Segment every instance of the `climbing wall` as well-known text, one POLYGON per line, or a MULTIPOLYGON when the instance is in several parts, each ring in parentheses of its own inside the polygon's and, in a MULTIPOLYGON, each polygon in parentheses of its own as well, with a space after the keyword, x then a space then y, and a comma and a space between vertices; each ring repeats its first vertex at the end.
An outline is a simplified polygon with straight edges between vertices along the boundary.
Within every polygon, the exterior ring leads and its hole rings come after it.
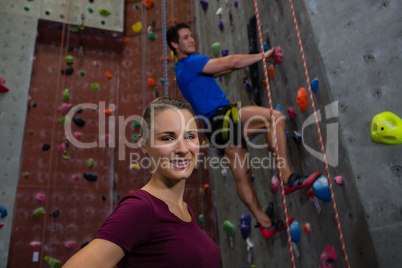
MULTIPOLYGON (((163 96, 164 85, 160 79, 163 75, 162 60, 162 16, 160 4, 146 10, 139 1, 127 1, 125 5, 125 24, 123 33, 87 27, 71 31, 73 27, 56 22, 40 20, 35 41, 34 61, 29 92, 31 98, 26 116, 21 165, 18 177, 18 187, 15 202, 15 210, 8 262, 8 267, 47 267, 50 261, 64 262, 82 246, 93 238, 102 223, 111 212, 121 197, 142 187, 151 176, 138 160, 144 158, 135 141, 140 128, 133 122, 140 117, 145 105, 158 96, 163 96), (134 32, 132 25, 140 21, 143 26, 141 32, 134 32), (73 105, 68 120, 64 121, 67 114, 63 111, 67 105, 73 105), (70 123, 72 135, 66 143, 70 123), (148 79, 155 80, 155 86, 149 86, 148 79), (152 26, 153 41, 147 26, 152 26), (33 246, 40 243, 40 248, 33 246)), ((217 235, 213 198, 213 186, 207 167, 200 165, 188 180, 184 199, 191 206, 201 228, 216 241, 217 235), (199 215, 203 216, 203 222, 198 220, 199 215)), ((193 24, 195 20, 192 2, 177 0, 167 6, 167 25, 175 19, 193 24)), ((181 97, 178 91, 170 61, 168 65, 169 96, 181 97)), ((204 154, 208 155, 208 150, 203 150, 204 154)))
MULTIPOLYGON (((400 69, 400 28, 400 4, 389 1, 346 3, 333 4, 328 1, 294 1, 294 7, 306 58, 310 79, 319 78, 318 92, 313 93, 316 108, 321 117, 320 126, 325 147, 331 158, 329 169, 344 239, 351 267, 397 267, 399 262, 396 251, 401 249, 399 234, 396 230, 400 225, 400 198, 397 193, 400 189, 400 145, 393 146, 374 143, 370 137, 370 123, 374 115, 380 112, 390 110, 401 117, 402 113, 397 101, 400 97, 395 81, 401 80, 396 75, 400 69), (339 185, 334 183, 335 176, 342 176, 345 184, 339 185)), ((279 103, 286 118, 290 164, 294 172, 308 174, 317 171, 325 174, 324 164, 310 152, 321 152, 314 120, 310 100, 306 112, 301 112, 296 101, 296 96, 300 87, 307 88, 299 47, 289 1, 258 1, 263 41, 272 46, 281 45, 284 54, 283 63, 274 66, 275 74, 270 83, 274 109, 279 103), (302 135, 302 144, 298 144, 293 137, 294 130, 302 135), (296 110, 296 118, 291 119, 287 111, 288 106, 296 110)), ((290 256, 286 237, 282 232, 267 240, 263 239, 258 229, 251 230, 250 239, 254 245, 252 258, 250 263, 246 243, 242 238, 239 226, 242 213, 247 210, 237 196, 235 184, 231 172, 220 167, 211 169, 216 183, 218 222, 223 267, 253 267, 291 267, 290 256), (223 227, 225 219, 235 225, 234 248, 230 248, 230 240, 223 227)), ((304 189, 286 196, 287 213, 298 222, 300 237, 294 249, 296 267, 315 267, 320 265, 320 256, 326 244, 334 246, 339 261, 332 263, 334 267, 346 267, 340 241, 332 203, 317 199, 320 214, 304 189), (309 235, 302 230, 307 222, 312 228, 309 235)), ((199 31, 202 53, 213 58, 212 44, 219 41, 221 50, 228 49, 230 54, 240 53, 245 55, 249 50, 247 23, 255 13, 253 2, 235 1, 208 1, 208 8, 198 7, 200 24, 199 31)), ((267 149, 255 149, 249 146, 250 158, 265 159, 265 167, 252 168, 255 188, 261 204, 264 208, 271 200, 275 205, 275 218, 284 219, 280 192, 272 193, 270 184, 272 175, 277 174, 273 158, 267 149)), ((231 101, 241 100, 242 105, 254 105, 253 94, 244 90, 243 81, 245 77, 251 82, 252 75, 247 67, 226 76, 219 82, 231 101)), ((267 97, 263 83, 262 65, 259 65, 261 106, 268 107, 267 97)), ((264 142, 261 134, 252 142, 260 146, 264 142)), ((251 226, 257 223, 252 219, 251 226)), ((212 149, 212 156, 216 156, 212 149)))

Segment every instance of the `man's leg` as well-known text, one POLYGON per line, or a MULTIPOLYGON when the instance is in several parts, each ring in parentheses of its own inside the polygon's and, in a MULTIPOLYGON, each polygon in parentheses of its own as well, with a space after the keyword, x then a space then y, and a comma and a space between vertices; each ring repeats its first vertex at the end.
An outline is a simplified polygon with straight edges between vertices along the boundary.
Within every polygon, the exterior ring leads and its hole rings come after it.
MULTIPOLYGON (((263 128, 268 128, 272 126, 270 114, 269 109, 263 107, 251 106, 245 106, 239 110, 239 115, 241 119, 242 123, 244 127, 244 135, 249 137, 257 134, 256 130, 259 130, 263 128)), ((286 128, 285 119, 282 113, 276 110, 273 110, 276 124, 276 133, 279 156, 284 164, 281 169, 283 177, 284 183, 288 183, 289 177, 293 173, 290 167, 288 159, 287 150, 287 146, 285 130, 286 128)), ((271 127, 266 134, 266 140, 272 153, 274 150, 274 142, 273 131, 271 127)))
POLYGON ((251 171, 249 167, 249 161, 248 156, 247 149, 240 146, 236 146, 232 147, 229 146, 225 148, 225 153, 224 157, 228 158, 229 165, 234 177, 236 184, 238 195, 242 201, 248 208, 259 223, 264 227, 270 227, 272 223, 269 218, 262 209, 257 197, 255 190, 252 185, 251 178, 251 171))

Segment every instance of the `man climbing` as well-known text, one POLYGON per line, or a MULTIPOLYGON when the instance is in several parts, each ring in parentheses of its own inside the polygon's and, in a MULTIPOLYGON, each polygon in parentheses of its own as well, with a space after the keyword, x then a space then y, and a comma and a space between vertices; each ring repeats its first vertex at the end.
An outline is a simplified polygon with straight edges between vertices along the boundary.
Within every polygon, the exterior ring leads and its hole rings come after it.
MULTIPOLYGON (((261 54, 230 55, 225 57, 212 59, 196 54, 196 45, 190 27, 185 23, 178 23, 167 30, 167 43, 179 60, 176 65, 176 79, 182 94, 192 107, 197 116, 204 117, 206 128, 212 130, 206 133, 211 145, 224 149, 224 154, 227 159, 235 180, 239 197, 248 208, 257 220, 257 224, 264 238, 268 238, 284 228, 283 223, 272 219, 263 211, 251 182, 251 171, 249 165, 238 165, 244 160, 249 161, 247 148, 244 140, 261 132, 261 129, 268 128, 272 125, 269 108, 254 106, 237 107, 237 103, 232 103, 227 99, 226 95, 215 80, 215 77, 226 74, 238 69, 244 68, 261 60, 271 58, 275 52, 275 47, 261 54)), ((285 192, 289 193, 309 185, 318 177, 320 173, 315 173, 308 177, 301 176, 292 172, 288 161, 284 118, 281 112, 274 110, 279 157, 283 163, 281 169, 285 186, 285 192)), ((274 150, 273 131, 267 131, 266 140, 271 151, 274 150)))

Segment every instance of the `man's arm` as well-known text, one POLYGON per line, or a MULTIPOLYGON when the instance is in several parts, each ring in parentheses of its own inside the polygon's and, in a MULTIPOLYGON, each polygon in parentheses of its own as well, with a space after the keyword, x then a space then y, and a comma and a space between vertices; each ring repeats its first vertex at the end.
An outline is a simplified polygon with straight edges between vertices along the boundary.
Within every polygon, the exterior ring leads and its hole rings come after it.
MULTIPOLYGON (((223 72, 230 72, 235 70, 244 68, 253 64, 261 60, 263 55, 259 53, 257 54, 238 54, 230 55, 225 57, 213 59, 209 60, 207 64, 203 67, 203 73, 215 75, 219 74, 223 72)), ((263 53, 265 60, 272 56, 275 48, 273 48, 263 53)))

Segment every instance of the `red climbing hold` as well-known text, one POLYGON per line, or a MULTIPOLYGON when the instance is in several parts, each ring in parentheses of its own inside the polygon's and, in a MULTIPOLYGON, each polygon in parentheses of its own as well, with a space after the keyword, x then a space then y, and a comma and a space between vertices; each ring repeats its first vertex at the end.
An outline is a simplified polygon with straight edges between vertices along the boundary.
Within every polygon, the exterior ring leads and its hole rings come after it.
POLYGON ((66 113, 71 109, 72 105, 73 104, 64 103, 58 108, 58 112, 59 111, 63 113, 66 113))
POLYGON ((296 117, 296 112, 292 107, 288 107, 287 110, 289 116, 291 120, 294 120, 296 117))
POLYGON ((5 80, 2 78, 0 78, 0 93, 5 93, 9 91, 9 90, 8 88, 4 86, 5 80))
POLYGON ((109 109, 105 109, 104 112, 106 115, 112 115, 112 111, 109 109))
POLYGON ((273 79, 275 74, 275 70, 273 64, 270 64, 269 67, 269 75, 271 79, 273 79))
POLYGON ((301 112, 305 112, 307 108, 308 102, 306 90, 304 88, 300 88, 297 95, 297 101, 299 108, 301 112))
MULTIPOLYGON (((170 61, 170 57, 168 56, 166 58, 168 63, 170 61)), ((164 56, 162 54, 161 59, 162 62, 164 60, 164 56)))
POLYGON ((148 84, 150 87, 154 87, 155 86, 155 82, 154 79, 150 78, 148 78, 148 84))
POLYGON ((311 231, 311 227, 310 223, 306 222, 308 223, 305 223, 303 227, 303 231, 307 234, 309 234, 311 231))
POLYGON ((109 79, 113 78, 112 77, 112 73, 108 71, 106 73, 106 77, 109 79))
POLYGON ((1 223, 0 223, 0 229, 5 225, 1 223))
POLYGON ((283 58, 282 50, 280 46, 277 46, 274 50, 272 57, 275 63, 278 64, 282 62, 283 58))
POLYGON ((154 1, 155 0, 143 0, 142 2, 144 6, 148 9, 153 7, 154 1))
POLYGON ((337 255, 335 250, 334 247, 327 244, 326 244, 323 251, 322 252, 320 258, 320 268, 327 268, 331 266, 329 265, 333 266, 328 262, 337 261, 337 255))
POLYGON ((204 190, 210 189, 209 188, 209 184, 204 184, 203 186, 204 190))
POLYGON ((279 180, 277 176, 275 175, 273 175, 271 181, 271 189, 273 193, 276 193, 279 189, 279 180))
POLYGON ((76 139, 78 139, 82 137, 82 133, 80 132, 74 132, 74 134, 73 134, 76 139))

